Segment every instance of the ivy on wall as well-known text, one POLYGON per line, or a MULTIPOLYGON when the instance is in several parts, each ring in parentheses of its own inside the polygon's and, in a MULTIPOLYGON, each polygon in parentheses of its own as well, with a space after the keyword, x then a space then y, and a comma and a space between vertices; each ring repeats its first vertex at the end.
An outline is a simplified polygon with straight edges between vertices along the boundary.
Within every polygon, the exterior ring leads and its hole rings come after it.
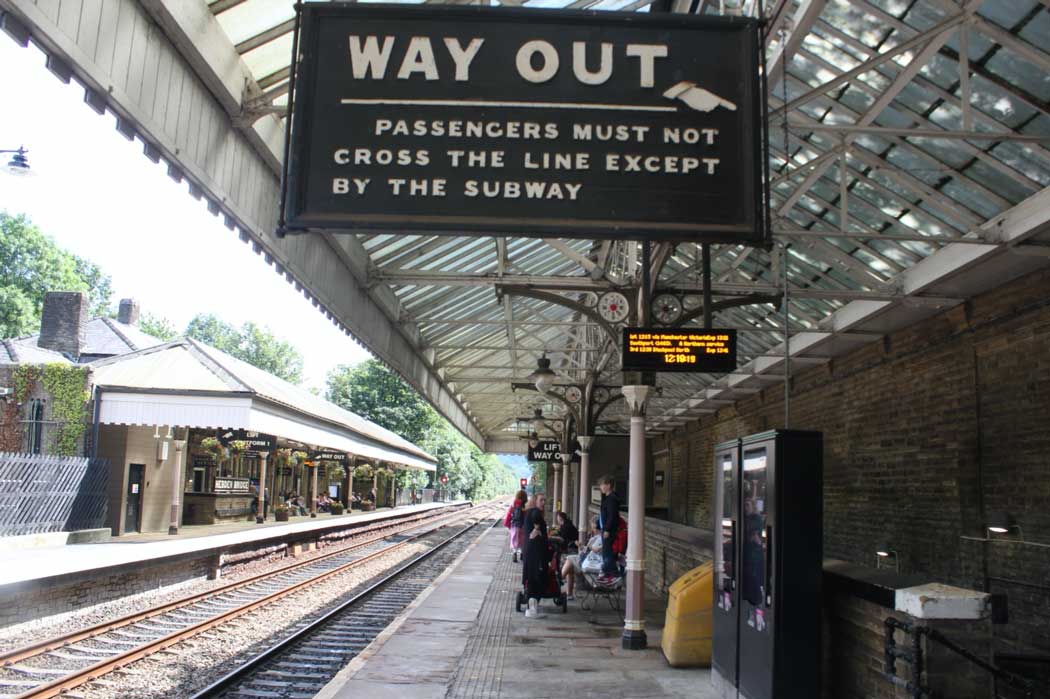
POLYGON ((14 372, 15 396, 19 404, 25 403, 38 381, 50 396, 51 418, 56 424, 52 437, 53 454, 64 456, 75 456, 87 427, 87 408, 90 395, 87 385, 87 368, 56 363, 50 363, 42 366, 24 364, 17 366, 14 372))

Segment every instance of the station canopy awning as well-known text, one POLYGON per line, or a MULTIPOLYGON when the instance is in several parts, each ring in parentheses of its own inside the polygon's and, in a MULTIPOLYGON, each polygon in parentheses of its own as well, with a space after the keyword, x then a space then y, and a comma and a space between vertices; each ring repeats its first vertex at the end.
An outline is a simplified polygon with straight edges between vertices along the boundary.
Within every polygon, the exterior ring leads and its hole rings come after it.
POLYGON ((150 425, 172 425, 202 428, 250 430, 364 458, 429 471, 435 470, 435 459, 426 452, 395 434, 357 415, 216 349, 190 339, 182 339, 137 352, 95 362, 90 365, 95 385, 102 389, 99 418, 104 424, 150 425))
MULTIPOLYGON (((648 433, 664 432, 782 382, 784 377, 881 338, 885 333, 962 302, 968 296, 1046 264, 1048 236, 1039 221, 1002 237, 1001 225, 1050 208, 1050 121, 1046 75, 1050 70, 1050 15, 1040 0, 989 0, 976 2, 871 0, 512 0, 486 4, 527 8, 709 14, 765 15, 774 245, 770 249, 718 244, 712 250, 713 285, 716 327, 735 328, 739 334, 739 369, 729 374, 662 374, 648 411, 648 433), (786 287, 790 301, 786 314, 780 302, 786 287), (757 303, 734 306, 751 294, 757 303)), ((539 407, 551 422, 567 416, 563 401, 508 387, 527 378, 541 355, 549 357, 560 385, 620 386, 618 347, 589 316, 603 291, 636 291, 642 277, 639 247, 635 241, 426 236, 392 233, 358 234, 349 246, 367 258, 369 292, 390 314, 391 322, 412 341, 492 449, 510 449, 538 425, 521 420, 539 407)), ((294 13, 292 5, 261 0, 216 0, 208 6, 278 117, 286 103, 294 13)), ((690 313, 701 307, 700 246, 659 242, 653 249, 653 291, 673 294, 690 313)), ((611 404, 589 429, 598 434, 625 434, 630 415, 621 401, 611 404)), ((683 327, 701 327, 697 314, 683 327)))
MULTIPOLYGON (((658 435, 744 400, 774 399, 791 375, 842 355, 1050 263, 1050 13, 1042 0, 479 0, 479 4, 560 10, 609 10, 670 15, 764 14, 763 42, 769 124, 771 247, 716 244, 710 248, 715 327, 737 329, 739 368, 727 374, 661 373, 647 411, 646 430, 658 435)), ((522 451, 535 408, 555 428, 570 417, 562 391, 589 384, 611 403, 579 433, 625 434, 631 417, 616 393, 623 384, 619 343, 594 320, 599 297, 616 290, 635 302, 644 277, 639 241, 582 239, 570 230, 547 237, 431 235, 400 231, 275 236, 294 18, 293 2, 267 0, 197 0, 136 3, 117 28, 98 21, 99 34, 63 20, 69 13, 26 0, 4 0, 17 11, 2 20, 6 31, 24 44, 31 39, 48 52, 56 76, 65 64, 85 86, 88 105, 114 113, 121 133, 141 139, 145 152, 227 224, 276 273, 399 374, 469 438, 490 451, 522 451), (544 354, 556 373, 556 398, 510 386, 525 383, 544 354)), ((654 243, 649 275, 652 295, 669 294, 688 314, 681 328, 702 327, 701 249, 692 241, 654 243)))

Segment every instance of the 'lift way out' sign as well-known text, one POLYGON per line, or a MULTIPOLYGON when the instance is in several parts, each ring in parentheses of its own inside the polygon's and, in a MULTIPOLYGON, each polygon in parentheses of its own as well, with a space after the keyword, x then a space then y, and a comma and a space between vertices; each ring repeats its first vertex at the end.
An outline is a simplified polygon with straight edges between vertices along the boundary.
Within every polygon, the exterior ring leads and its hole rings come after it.
POLYGON ((758 25, 750 19, 454 6, 426 8, 397 5, 307 3, 302 5, 290 140, 280 232, 396 229, 403 232, 533 235, 682 240, 755 244, 765 240, 761 156, 765 128, 759 94, 758 25))

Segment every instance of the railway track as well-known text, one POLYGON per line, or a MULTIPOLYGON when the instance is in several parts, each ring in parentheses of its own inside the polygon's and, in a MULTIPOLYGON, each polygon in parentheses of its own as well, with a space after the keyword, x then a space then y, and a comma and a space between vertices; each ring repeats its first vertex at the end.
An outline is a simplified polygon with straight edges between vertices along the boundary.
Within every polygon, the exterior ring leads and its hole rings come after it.
POLYGON ((134 614, 37 643, 0 655, 0 699, 42 699, 56 696, 163 649, 226 623, 362 564, 424 538, 447 524, 470 515, 471 509, 422 520, 394 533, 384 533, 334 552, 285 566, 134 614))
POLYGON ((449 564, 469 543, 468 533, 493 526, 492 518, 483 516, 440 541, 428 551, 402 564, 365 589, 319 617, 295 629, 287 636, 204 689, 193 695, 191 699, 271 699, 275 698, 306 699, 315 695, 353 658, 372 642, 449 564), (463 546, 452 546, 461 541, 463 546))

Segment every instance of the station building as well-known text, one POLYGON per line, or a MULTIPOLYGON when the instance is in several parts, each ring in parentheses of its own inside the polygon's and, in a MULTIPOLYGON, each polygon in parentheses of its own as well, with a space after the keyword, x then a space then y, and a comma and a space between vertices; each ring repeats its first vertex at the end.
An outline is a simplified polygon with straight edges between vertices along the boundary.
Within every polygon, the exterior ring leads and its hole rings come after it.
POLYGON ((86 297, 80 292, 51 292, 46 297, 40 334, 4 341, 0 375, 13 388, 4 403, 3 447, 5 451, 103 458, 109 465, 108 525, 114 534, 175 531, 182 525, 257 520, 260 477, 265 496, 261 515, 272 520, 275 507, 299 495, 306 505, 321 492, 350 507, 354 473, 364 465, 373 473, 370 485, 380 502, 368 501, 370 507, 394 503, 393 468, 435 470, 435 458, 406 440, 311 393, 203 343, 185 338, 166 343, 137 329, 138 304, 123 299, 117 318, 86 318, 86 297), (59 412, 63 402, 49 376, 67 376, 78 404, 74 416, 59 412))

